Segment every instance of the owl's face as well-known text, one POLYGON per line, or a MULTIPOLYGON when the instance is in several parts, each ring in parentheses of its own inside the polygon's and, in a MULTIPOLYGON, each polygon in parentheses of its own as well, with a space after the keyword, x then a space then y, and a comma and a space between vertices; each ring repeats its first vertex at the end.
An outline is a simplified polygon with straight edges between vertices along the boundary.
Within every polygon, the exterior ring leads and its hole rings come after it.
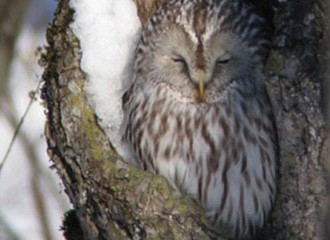
MULTIPOLYGON (((259 80, 259 73, 262 65, 258 53, 257 46, 251 46, 251 39, 247 39, 248 33, 244 31, 244 24, 239 28, 242 33, 237 32, 231 24, 227 22, 229 17, 213 14, 213 16, 208 16, 209 12, 208 7, 212 7, 209 2, 213 1, 202 0, 198 8, 198 4, 192 5, 190 10, 192 14, 179 15, 174 18, 166 18, 165 16, 171 12, 171 8, 165 8, 167 12, 162 12, 162 17, 156 15, 155 19, 159 21, 150 21, 158 24, 152 33, 150 27, 146 28, 145 33, 142 37, 143 44, 138 54, 138 73, 141 73, 137 80, 146 82, 153 81, 165 83, 174 91, 178 92, 184 97, 199 102, 210 102, 219 101, 221 97, 225 95, 227 90, 232 86, 242 86, 242 90, 250 94, 255 90, 259 80), (252 76, 256 78, 252 81, 245 81, 252 76)), ((261 20, 254 15, 255 20, 261 20)), ((236 19, 230 16, 233 21, 236 19)), ((184 10, 189 12, 189 8, 184 10)))
POLYGON ((253 69, 250 54, 247 52, 243 42, 230 32, 220 33, 215 32, 209 39, 198 39, 198 41, 194 41, 181 26, 173 26, 168 32, 162 35, 156 44, 157 46, 152 53, 151 61, 149 63, 149 73, 151 78, 166 82, 182 93, 186 97, 194 98, 198 101, 216 101, 223 93, 231 82, 246 75, 252 74, 253 69))

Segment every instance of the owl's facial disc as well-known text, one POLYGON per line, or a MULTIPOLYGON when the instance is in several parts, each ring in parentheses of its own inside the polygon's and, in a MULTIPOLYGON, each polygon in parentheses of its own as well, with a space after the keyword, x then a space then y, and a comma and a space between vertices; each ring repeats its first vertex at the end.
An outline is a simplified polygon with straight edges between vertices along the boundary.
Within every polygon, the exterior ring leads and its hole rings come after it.
POLYGON ((231 55, 226 51, 221 51, 217 56, 219 57, 214 57, 213 60, 210 59, 201 67, 196 66, 196 62, 189 62, 189 57, 187 61, 182 55, 174 52, 170 58, 170 60, 181 67, 183 73, 188 76, 187 77, 193 85, 196 91, 195 97, 198 102, 202 102, 206 100, 208 89, 208 85, 212 82, 214 77, 215 71, 219 71, 227 65, 231 58, 231 55))

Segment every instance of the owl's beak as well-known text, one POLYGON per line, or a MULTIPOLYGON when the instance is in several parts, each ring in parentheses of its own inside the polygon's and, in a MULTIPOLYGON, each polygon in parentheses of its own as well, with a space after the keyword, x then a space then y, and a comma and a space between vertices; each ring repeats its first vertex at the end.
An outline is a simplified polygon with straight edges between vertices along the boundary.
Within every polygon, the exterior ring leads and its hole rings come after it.
POLYGON ((199 69, 196 71, 192 71, 191 74, 191 80, 194 85, 195 85, 196 91, 196 97, 198 101, 204 101, 205 99, 205 88, 208 81, 208 77, 204 69, 199 69))
POLYGON ((199 100, 203 100, 205 96, 205 88, 204 81, 201 79, 200 78, 198 85, 199 83, 198 90, 198 98, 199 100))

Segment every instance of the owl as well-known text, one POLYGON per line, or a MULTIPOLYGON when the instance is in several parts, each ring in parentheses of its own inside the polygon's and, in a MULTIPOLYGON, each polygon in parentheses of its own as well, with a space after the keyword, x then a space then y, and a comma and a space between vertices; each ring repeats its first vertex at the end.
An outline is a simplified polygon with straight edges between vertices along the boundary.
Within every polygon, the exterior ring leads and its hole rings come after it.
POLYGON ((131 85, 123 96, 124 122, 124 138, 132 154, 132 163, 143 169, 165 176, 175 188, 194 199, 204 208, 210 223, 216 226, 226 227, 234 239, 246 239, 252 237, 258 228, 262 228, 271 210, 276 192, 276 172, 278 156, 277 132, 270 101, 265 87, 263 69, 270 44, 269 29, 265 21, 247 2, 236 0, 169 0, 145 23, 135 56, 134 77, 131 85))

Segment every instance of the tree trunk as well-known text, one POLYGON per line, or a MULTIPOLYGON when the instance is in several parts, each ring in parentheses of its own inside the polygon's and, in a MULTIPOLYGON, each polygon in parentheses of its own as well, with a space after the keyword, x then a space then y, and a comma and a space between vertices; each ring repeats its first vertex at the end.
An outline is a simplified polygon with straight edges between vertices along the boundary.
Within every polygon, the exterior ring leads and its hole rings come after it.
MULTIPOLYGON (((190 199, 173 190, 164 178, 131 167, 122 162, 112 148, 111 144, 98 124, 95 115, 87 102, 84 90, 85 76, 80 67, 81 56, 79 42, 69 27, 73 14, 68 5, 68 0, 60 0, 53 23, 49 28, 47 34, 47 53, 41 60, 45 67, 43 97, 47 111, 46 133, 48 145, 48 153, 63 183, 75 210, 69 214, 64 227, 67 239, 112 239, 210 239, 216 235, 215 230, 209 227, 201 209, 190 199), (80 231, 70 224, 75 215, 79 221, 80 231)), ((267 64, 268 86, 274 107, 278 127, 281 151, 279 191, 271 221, 264 232, 264 239, 321 239, 325 232, 322 228, 325 217, 327 197, 326 180, 326 171, 327 151, 325 123, 320 110, 320 88, 323 76, 321 67, 326 57, 322 40, 322 34, 325 24, 319 2, 307 0, 272 3, 276 9, 273 22, 275 29, 273 47, 267 64)), ((165 1, 135 0, 142 23, 165 1)))

